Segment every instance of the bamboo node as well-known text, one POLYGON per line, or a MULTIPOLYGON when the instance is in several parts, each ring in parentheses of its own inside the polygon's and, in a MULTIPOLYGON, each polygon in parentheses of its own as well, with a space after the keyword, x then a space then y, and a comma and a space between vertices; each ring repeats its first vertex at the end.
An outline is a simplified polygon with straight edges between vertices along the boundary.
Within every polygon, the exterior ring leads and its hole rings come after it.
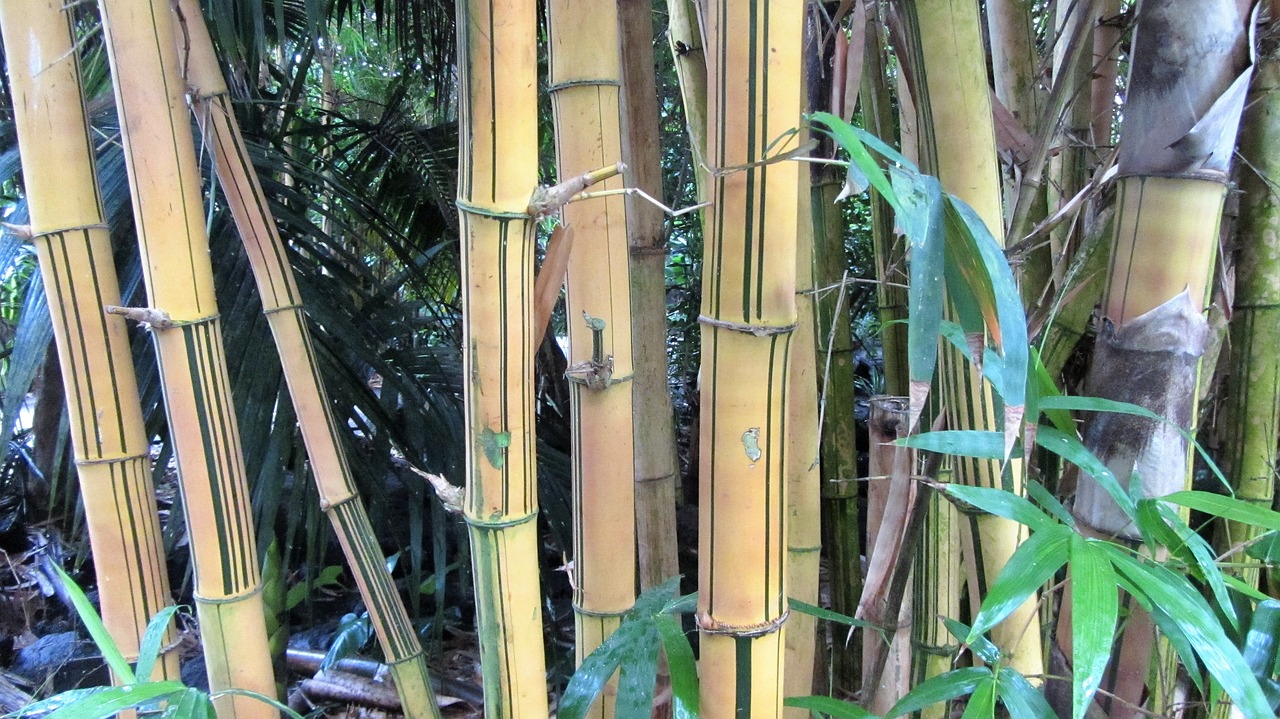
POLYGON ((620 87, 621 83, 618 80, 610 78, 602 78, 594 79, 588 78, 584 79, 567 81, 549 84, 547 88, 548 93, 554 93, 561 90, 577 87, 608 86, 620 87))
POLYGON ((540 186, 534 190, 525 213, 535 219, 545 217, 557 211, 587 188, 625 172, 627 168, 624 163, 618 163, 581 174, 551 186, 540 186))
POLYGON ((571 605, 573 611, 577 614, 588 617, 605 618, 617 618, 625 616, 630 609, 615 611, 591 610, 585 609, 579 604, 575 602, 571 605))
POLYGON ((761 325, 735 322, 713 318, 706 315, 699 315, 698 322, 711 327, 739 332, 760 337, 766 337, 775 335, 792 333, 798 326, 798 322, 783 326, 771 325, 761 325))
POLYGON ((789 617, 790 611, 789 608, 777 618, 760 623, 741 625, 722 623, 706 613, 699 613, 695 615, 695 620, 700 631, 707 634, 731 636, 742 638, 750 638, 764 636, 779 631, 783 626, 789 617))
POLYGON ((174 321, 167 312, 159 309, 143 307, 125 307, 113 305, 108 305, 104 308, 107 314, 119 315, 143 325, 146 330, 168 330, 181 324, 174 321))
POLYGON ((468 526, 482 530, 499 530, 527 523, 537 519, 539 513, 535 511, 524 515, 506 518, 508 516, 495 513, 492 518, 484 518, 464 512, 463 516, 468 526))

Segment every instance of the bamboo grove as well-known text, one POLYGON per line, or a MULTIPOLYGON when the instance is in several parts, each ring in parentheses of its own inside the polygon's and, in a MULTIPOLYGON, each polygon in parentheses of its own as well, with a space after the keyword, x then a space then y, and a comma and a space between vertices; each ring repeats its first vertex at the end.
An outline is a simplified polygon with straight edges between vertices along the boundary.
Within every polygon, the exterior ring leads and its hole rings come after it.
MULTIPOLYGON (((478 0, 352 3, 100 0, 96 9, 46 0, 0 0, 0 28, 21 171, 0 184, 25 200, 1 248, 31 245, 39 267, 23 291, 47 295, 55 366, 104 624, 127 661, 142 665, 148 620, 189 596, 218 718, 275 716, 283 605, 271 538, 298 519, 258 516, 273 460, 330 525, 404 716, 460 716, 437 691, 444 634, 470 634, 484 717, 1092 717, 1272 717, 1280 707, 1275 490, 1280 414, 1276 148, 1280 2, 1231 0, 478 0), (258 322, 271 337, 282 387, 256 398, 223 336, 258 322), (238 235, 252 301, 228 301, 215 234, 238 235), (134 221, 122 232, 106 208, 107 159, 118 146, 134 221), (403 73, 343 67, 344 39, 368 52, 418 53, 403 73), (397 337, 362 337, 383 303, 402 303, 418 323, 397 337), (417 513, 387 520, 378 468, 395 466, 417 513), (181 507, 162 522, 154 499, 171 454, 181 507), (165 550, 177 534, 189 545, 191 577, 170 585, 165 550), (420 203, 381 186, 393 166, 436 194, 420 203), (282 427, 279 445, 243 435, 239 415, 282 427), (365 105, 335 88, 363 82, 392 88, 365 105), (365 360, 409 347, 433 369, 365 360), (115 260, 135 256, 146 297, 131 291, 115 260), (387 521, 419 543, 390 558, 387 521), (436 538, 432 579, 423 576, 426 513, 436 538), (437 607, 435 624, 419 622, 424 596, 437 607), (163 394, 146 391, 152 361, 163 394), (445 238, 427 249, 425 225, 445 238), (425 412, 437 399, 457 414, 425 412)), ((26 395, 17 340, 5 358, 5 415, 26 395)), ((178 632, 166 628, 156 681, 179 677, 178 632)), ((315 593, 313 566, 291 580, 315 593)))

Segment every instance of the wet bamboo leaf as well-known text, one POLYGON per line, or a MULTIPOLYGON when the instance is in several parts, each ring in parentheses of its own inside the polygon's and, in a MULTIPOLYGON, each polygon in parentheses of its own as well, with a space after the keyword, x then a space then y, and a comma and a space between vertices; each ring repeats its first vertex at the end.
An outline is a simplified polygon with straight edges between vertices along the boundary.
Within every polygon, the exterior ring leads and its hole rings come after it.
POLYGON ((912 435, 896 441, 899 445, 938 453, 998 460, 1004 457, 1004 436, 998 432, 975 430, 941 430, 912 435))
POLYGON ((1082 719, 1094 695, 1101 684, 1105 670, 1110 660, 1118 611, 1118 580, 1107 555, 1094 544, 1074 532, 1071 537, 1070 554, 1073 666, 1072 719, 1082 719))
POLYGON ((962 719, 993 719, 995 711, 996 685, 994 678, 989 677, 977 685, 974 689, 965 708, 962 719))
MULTIPOLYGON (((980 659, 988 665, 995 665, 1000 661, 1001 655, 998 647, 984 636, 978 635, 973 641, 968 643, 969 649, 980 659)), ((959 642, 963 643, 972 634, 970 626, 951 618, 945 616, 942 621, 950 634, 959 642)))
POLYGON ((834 719, 874 719, 875 716, 858 705, 825 696, 808 696, 804 697, 790 697, 784 700, 784 706, 803 709, 807 709, 816 714, 834 719))
POLYGON ((1193 588, 1185 577, 1161 566, 1138 560, 1114 546, 1102 545, 1111 556, 1113 567, 1130 581, 1132 588, 1147 598, 1147 603, 1166 613, 1170 621, 1185 635, 1187 642, 1209 672, 1226 691, 1238 707, 1249 717, 1270 717, 1272 713, 1256 677, 1250 672, 1239 650, 1230 642, 1204 598, 1193 588))
POLYGON ((668 614, 655 618, 655 624, 661 637, 670 672, 673 703, 673 719, 697 719, 700 712, 699 688, 696 663, 689 641, 677 620, 668 614))
POLYGON ((1143 500, 1155 506, 1157 512, 1164 524, 1172 530, 1180 544, 1188 550, 1191 556, 1190 566, 1197 568, 1200 576, 1208 585, 1221 610, 1225 613, 1234 629, 1240 630, 1240 620, 1225 583, 1223 574, 1218 566, 1214 551, 1204 539, 1190 528, 1173 508, 1164 502, 1153 500, 1143 500))
POLYGON ((1001 489, 953 484, 948 484, 943 488, 948 494, 984 511, 1025 525, 1036 531, 1048 530, 1061 525, 1026 499, 1010 492, 1001 489))
POLYGON ((931 705, 974 693, 976 689, 984 684, 993 684, 993 676, 987 667, 967 667, 950 671, 922 682, 913 688, 886 713, 886 719, 913 713, 931 705))
POLYGON ((1123 489, 1110 469, 1090 451, 1082 443, 1075 434, 1062 432, 1054 427, 1041 425, 1038 432, 1038 445, 1074 464, 1090 474, 1108 493, 1130 520, 1136 518, 1137 510, 1133 498, 1123 489))
POLYGON ((623 662, 641 650, 656 653, 657 647, 650 632, 652 624, 641 621, 624 621, 618 629, 585 659, 571 678, 561 700, 558 716, 564 719, 581 719, 586 716, 593 702, 623 662), (640 646, 642 642, 650 642, 644 646, 640 646))
POLYGON ((1032 686, 1022 674, 1007 668, 1000 672, 996 684, 997 694, 1013 719, 1056 719, 1056 715, 1049 705, 1041 691, 1032 686))
POLYGON ((207 693, 196 689, 188 688, 175 699, 171 698, 162 715, 163 719, 213 719, 216 715, 211 701, 207 693))
POLYGON ((661 635, 654 621, 635 622, 643 626, 639 637, 627 645, 621 664, 615 710, 615 716, 619 719, 648 719, 652 713, 661 635))
POLYGON ((1234 521, 1255 525, 1271 531, 1280 531, 1280 513, 1239 499, 1200 491, 1182 491, 1163 497, 1165 501, 1234 521))
POLYGON ((123 655, 105 627, 98 613, 80 588, 60 566, 51 562, 50 565, 66 590, 80 618, 105 661, 122 684, 134 684, 137 680, 133 669, 123 655))
POLYGON ((138 660, 136 666, 135 674, 138 680, 146 682, 150 680, 153 669, 159 657, 165 635, 172 618, 180 608, 176 606, 169 606, 157 613, 150 621, 140 643, 138 660))
MULTIPOLYGON (((173 697, 187 690, 179 681, 164 681, 106 687, 78 697, 70 705, 65 705, 46 715, 44 719, 105 719, 127 709, 144 706, 173 697)), ((31 712, 38 711, 38 705, 33 705, 24 711, 31 712)), ((50 702, 59 699, 55 696, 50 702)))
POLYGON ((967 643, 998 624, 1036 592, 1040 586, 1047 582, 1068 559, 1070 543, 1075 533, 1065 526, 1056 524, 1046 530, 1035 532, 1017 548, 990 588, 974 621, 967 643))
POLYGON ((1029 480, 1026 485, 1028 495, 1055 518, 1068 526, 1075 527, 1075 519, 1065 508, 1057 498, 1040 483, 1034 480, 1029 480))

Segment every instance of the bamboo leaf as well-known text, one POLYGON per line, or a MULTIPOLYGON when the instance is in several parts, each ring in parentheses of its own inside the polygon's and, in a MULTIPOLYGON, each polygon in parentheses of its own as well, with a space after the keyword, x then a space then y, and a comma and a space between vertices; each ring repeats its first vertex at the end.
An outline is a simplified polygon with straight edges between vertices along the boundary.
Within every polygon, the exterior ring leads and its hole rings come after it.
POLYGON ((1191 556, 1190 566, 1197 567, 1201 576, 1208 585, 1219 606, 1229 619, 1234 629, 1240 630, 1240 620, 1226 586, 1223 574, 1218 566, 1214 551, 1202 537, 1188 527, 1179 514, 1166 503, 1156 500, 1142 500, 1153 505, 1166 526, 1170 527, 1179 541, 1189 552, 1191 556))
POLYGON ((368 642, 372 635, 371 622, 366 611, 358 617, 354 614, 348 614, 344 616, 321 663, 321 669, 326 671, 342 659, 355 653, 368 642))
POLYGON ((1034 480, 1029 480, 1026 484, 1028 494, 1052 516, 1068 526, 1075 528, 1075 519, 1065 508, 1057 498, 1040 483, 1034 480))
POLYGON ((874 150, 890 161, 900 166, 918 172, 917 166, 876 136, 863 128, 853 126, 852 131, 866 146, 874 150))
POLYGON ((824 112, 815 112, 810 118, 823 126, 819 128, 831 136, 850 156, 850 174, 856 169, 865 181, 869 183, 896 209, 900 208, 900 203, 892 185, 877 161, 869 153, 863 143, 850 125, 842 119, 830 113, 824 112))
POLYGON ((1028 398, 1028 422, 1037 422, 1040 412, 1044 413, 1055 427, 1061 431, 1069 433, 1075 431, 1076 423, 1068 411, 1060 408, 1054 408, 1051 399, 1063 396, 1047 369, 1044 365, 1038 349, 1032 347, 1031 352, 1033 370, 1032 375, 1032 387, 1029 391, 1029 395, 1034 393, 1035 399, 1028 398))
POLYGON ((162 643, 173 616, 180 608, 176 606, 169 606, 157 613, 149 622, 139 647, 139 656, 136 666, 135 674, 138 680, 145 682, 151 680, 151 674, 158 659, 162 647, 162 643))
POLYGON ((789 598, 789 606, 791 610, 847 626, 858 627, 870 630, 881 631, 880 627, 844 614, 813 605, 794 598, 789 598))
POLYGON ((1063 432, 1054 427, 1040 425, 1038 432, 1038 445, 1075 464, 1088 473, 1103 487, 1126 515, 1132 519, 1136 519, 1137 509, 1133 498, 1123 489, 1110 469, 1090 451, 1086 448, 1076 435, 1063 432))
POLYGON ((890 174, 901 205, 895 217, 908 238, 910 263, 908 346, 909 377, 913 385, 911 426, 916 425, 936 365, 938 336, 944 302, 944 264, 945 242, 943 235, 943 192, 938 179, 903 168, 892 168, 890 174))
POLYGON ((977 685, 974 689, 965 708, 962 719, 993 719, 995 711, 996 683, 993 677, 989 677, 977 685))
MULTIPOLYGON (((565 719, 581 719, 586 716, 592 704, 624 660, 632 654, 633 646, 651 639, 647 631, 651 625, 641 621, 624 621, 621 626, 584 660, 570 679, 560 703, 558 717, 565 719)), ((656 651, 657 647, 649 643, 647 650, 656 651)))
POLYGON ((875 719, 875 716, 858 705, 825 696, 786 697, 784 706, 810 710, 814 713, 827 716, 833 719, 875 719))
POLYGON ((1169 620, 1185 635, 1187 642, 1209 672, 1226 691, 1238 707, 1249 717, 1270 717, 1272 713, 1256 677, 1252 674, 1236 646, 1228 639, 1204 598, 1193 588, 1185 577, 1161 566, 1136 559, 1114 546, 1102 545, 1111 556, 1114 568, 1131 582, 1130 591, 1146 598, 1146 604, 1167 614, 1169 620))
MULTIPOLYGON (((1001 654, 999 648, 984 636, 979 635, 972 642, 968 643, 969 649, 980 659, 988 665, 995 665, 1000 662, 1001 654)), ((942 620, 945 627, 956 640, 963 643, 971 634, 971 628, 965 624, 949 617, 944 617, 942 620)))
POLYGON ((638 638, 627 643, 621 663, 615 710, 615 716, 619 719, 648 719, 652 714, 659 650, 662 638, 653 620, 637 622, 643 627, 638 638))
POLYGON ((1068 559, 1071 538, 1076 534, 1063 525, 1056 524, 1046 530, 1035 532, 1017 548, 990 588, 965 642, 969 643, 974 637, 983 634, 998 624, 1036 592, 1040 586, 1047 582, 1068 559))
POLYGON ((304 719, 304 717, 296 711, 288 706, 282 703, 275 698, 261 693, 245 689, 233 688, 216 692, 210 695, 211 700, 224 696, 241 696, 248 697, 267 705, 283 713, 291 719, 304 719))
POLYGON ((912 435, 895 441, 899 445, 938 453, 998 460, 1004 458, 1004 436, 999 432, 976 430, 939 430, 912 435))
POLYGON ((886 719, 913 713, 937 703, 947 701, 970 694, 985 683, 993 683, 991 671, 985 667, 967 667, 950 671, 922 682, 913 688, 886 713, 886 719))
POLYGON ((170 699, 162 715, 163 719, 215 719, 215 714, 213 706, 208 694, 197 689, 188 688, 175 699, 170 699))
POLYGON ((1026 499, 1010 492, 1000 489, 954 484, 946 484, 943 491, 966 503, 984 511, 1025 525, 1036 531, 1050 530, 1061 525, 1026 499))
POLYGON ((1012 719, 1056 719, 1056 715, 1041 692, 1031 685, 1022 674, 1006 667, 1000 673, 996 683, 997 692, 1012 719))
POLYGON ((105 627, 98 613, 83 592, 65 571, 55 563, 51 563, 55 573, 65 588, 80 618, 109 667, 122 684, 131 685, 137 682, 134 671, 123 655, 105 627))
POLYGON ((1107 555, 1094 544, 1074 532, 1071 537, 1070 554, 1073 665, 1072 682, 1073 719, 1082 719, 1100 685, 1111 655, 1118 612, 1117 578, 1107 555))
POLYGON ((661 615, 654 620, 661 638, 669 666, 673 701, 673 719, 697 719, 700 712, 699 687, 696 662, 689 641, 678 621, 670 615, 661 615))
MULTIPOLYGON (((111 687, 104 687, 85 695, 79 695, 70 705, 65 705, 46 715, 44 719, 104 719, 126 709, 144 706, 185 692, 187 688, 177 681, 134 683, 111 687)), ((34 705, 27 710, 35 710, 34 705)), ((50 702, 59 698, 55 696, 50 702)))
POLYGON ((1234 521, 1255 525, 1271 531, 1280 531, 1280 512, 1238 499, 1200 491, 1183 491, 1162 497, 1164 501, 1234 521))

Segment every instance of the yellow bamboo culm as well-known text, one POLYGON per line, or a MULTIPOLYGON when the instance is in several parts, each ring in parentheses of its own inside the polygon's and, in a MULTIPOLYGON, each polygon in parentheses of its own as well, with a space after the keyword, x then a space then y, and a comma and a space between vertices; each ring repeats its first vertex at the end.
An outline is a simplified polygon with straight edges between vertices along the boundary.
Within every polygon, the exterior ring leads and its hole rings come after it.
POLYGON ((422 648, 391 576, 356 488, 337 425, 325 389, 320 382, 314 350, 292 268, 246 148, 199 4, 194 0, 179 0, 180 16, 176 37, 181 56, 189 61, 185 76, 193 97, 192 107, 233 217, 246 248, 264 310, 276 342, 321 502, 339 539, 390 668, 405 714, 412 719, 439 718, 438 706, 429 684, 422 648))
MULTIPOLYGON (((562 220, 576 234, 567 274, 567 311, 569 331, 569 371, 573 444, 575 649, 578 664, 612 634, 635 601, 635 482, 633 428, 631 295, 625 199, 615 194, 570 203, 562 209, 562 220)), ((621 156, 620 94, 621 78, 617 0, 552 0, 548 7, 550 85, 559 177, 564 180, 617 162, 621 156)), ((593 717, 613 717, 615 690, 611 684, 593 709, 593 717)), ((623 186, 620 175, 601 183, 605 191, 623 186)))
POLYGON ((782 709, 783 626, 787 617, 786 572, 786 391, 792 333, 796 325, 795 287, 798 169, 792 162, 765 162, 797 146, 801 101, 801 28, 803 3, 796 0, 715 0, 706 5, 709 115, 707 160, 713 174, 703 270, 699 534, 699 595, 697 619, 701 634, 700 685, 704 717, 778 717, 782 709))
MULTIPOLYGON (((103 29, 113 73, 149 307, 127 312, 150 325, 156 343, 171 440, 174 444, 195 570, 194 593, 211 690, 245 689, 270 696, 276 691, 268 646, 258 558, 238 430, 226 366, 204 223, 200 178, 173 37, 173 16, 169 3, 150 0, 102 0, 103 29)), ((220 717, 275 717, 274 707, 243 695, 225 695, 215 701, 220 717)))
POLYGON ((463 512, 470 531, 486 715, 493 718, 539 719, 548 715, 539 577, 532 368, 535 337, 533 311, 533 223, 526 211, 537 182, 537 98, 536 3, 531 0, 468 0, 458 5, 460 87, 458 92, 460 145, 458 199, 463 257, 464 391, 466 410, 467 473, 463 512))
MULTIPOLYGON (((79 65, 70 14, 61 0, 1 0, 0 30, 3 34, 33 240, 42 273, 63 374, 70 432, 92 551, 104 624, 127 660, 136 661, 141 638, 151 617, 172 603, 152 481, 149 451, 124 318, 105 314, 105 305, 120 304, 120 292, 94 170, 94 153, 81 94, 79 65)), ((178 654, 166 651, 152 678, 177 679, 178 654)))

